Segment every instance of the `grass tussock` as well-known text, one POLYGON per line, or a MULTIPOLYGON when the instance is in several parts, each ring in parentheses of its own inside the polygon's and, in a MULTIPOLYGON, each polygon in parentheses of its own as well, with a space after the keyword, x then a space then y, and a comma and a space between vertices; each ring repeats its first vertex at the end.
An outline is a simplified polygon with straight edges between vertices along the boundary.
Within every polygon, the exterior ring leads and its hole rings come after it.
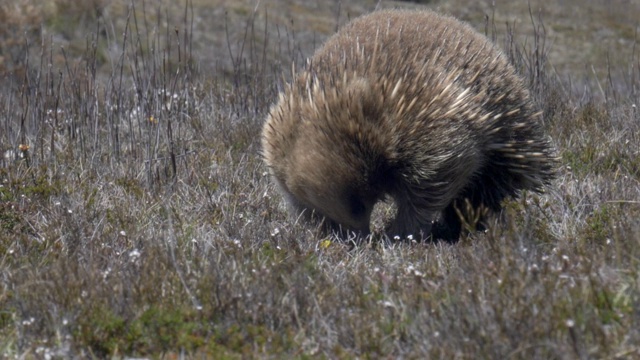
MULTIPOLYGON (((562 158, 557 180, 545 195, 528 194, 507 203, 503 219, 485 233, 475 233, 453 245, 408 242, 391 245, 364 244, 354 248, 323 236, 317 228, 289 219, 258 155, 261 124, 289 66, 278 58, 300 61, 304 52, 292 33, 276 31, 255 12, 248 12, 241 33, 227 30, 229 68, 221 62, 220 72, 208 73, 201 64, 207 61, 194 45, 201 17, 192 10, 200 4, 187 1, 175 23, 161 7, 142 9, 138 3, 113 8, 103 1, 90 1, 78 7, 62 0, 42 9, 22 8, 20 24, 37 34, 59 31, 61 37, 78 37, 59 21, 82 24, 88 28, 83 49, 71 50, 36 41, 0 41, 0 66, 13 56, 21 58, 22 67, 5 67, 0 92, 0 352, 6 357, 149 357, 284 358, 513 358, 520 359, 629 358, 640 356, 640 245, 640 119, 636 92, 640 79, 637 71, 625 84, 605 83, 600 88, 577 91, 551 68, 543 25, 532 15, 536 37, 524 45, 514 40, 512 27, 506 29, 505 49, 528 83, 544 115, 546 127, 562 158), (108 25, 122 26, 118 36, 108 25), (68 17, 48 15, 64 10, 68 17), (109 18, 120 10, 126 17, 109 18)), ((0 39, 17 38, 5 34, 14 28, 0 20, 0 39)), ((18 19, 7 11, 18 9, 2 2, 0 17, 18 19)))

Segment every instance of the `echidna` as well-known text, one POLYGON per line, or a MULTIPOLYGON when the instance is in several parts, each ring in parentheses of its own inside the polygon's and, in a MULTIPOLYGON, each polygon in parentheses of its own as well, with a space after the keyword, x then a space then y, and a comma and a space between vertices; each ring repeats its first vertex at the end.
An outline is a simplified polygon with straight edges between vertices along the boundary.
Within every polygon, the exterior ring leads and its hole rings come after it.
POLYGON ((305 210, 319 214, 337 227, 368 234, 373 205, 386 196, 392 197, 398 208, 396 218, 386 232, 390 236, 422 235, 454 240, 460 236, 461 222, 456 209, 469 203, 474 209, 484 208, 499 213, 504 197, 517 196, 522 189, 539 191, 552 180, 556 161, 551 147, 541 128, 541 119, 522 80, 503 53, 484 36, 458 20, 429 11, 383 10, 360 17, 345 26, 318 50, 281 94, 269 113, 263 131, 262 143, 264 159, 276 183, 297 214, 305 210))

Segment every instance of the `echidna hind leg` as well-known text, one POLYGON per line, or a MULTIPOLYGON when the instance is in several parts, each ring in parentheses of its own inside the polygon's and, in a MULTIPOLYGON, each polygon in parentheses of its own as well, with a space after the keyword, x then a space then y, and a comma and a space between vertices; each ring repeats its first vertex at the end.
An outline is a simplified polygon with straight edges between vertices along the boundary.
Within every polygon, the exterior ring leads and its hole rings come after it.
POLYGON ((500 171, 491 171, 486 169, 466 189, 443 210, 439 219, 434 223, 431 234, 433 240, 442 240, 450 242, 455 242, 459 240, 460 236, 465 228, 464 223, 477 231, 485 231, 487 222, 487 216, 492 213, 499 213, 501 210, 501 204, 504 198, 513 195, 512 193, 507 190, 511 188, 506 177, 499 178, 495 176, 500 171))

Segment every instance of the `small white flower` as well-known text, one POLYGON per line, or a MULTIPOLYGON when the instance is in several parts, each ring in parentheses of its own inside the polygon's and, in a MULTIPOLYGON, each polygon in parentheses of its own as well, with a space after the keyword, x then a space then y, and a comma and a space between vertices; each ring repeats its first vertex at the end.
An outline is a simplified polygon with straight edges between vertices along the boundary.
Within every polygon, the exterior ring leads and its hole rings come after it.
POLYGON ((118 233, 122 236, 126 236, 126 232, 123 230, 122 230, 118 233))
POLYGON ((106 279, 109 275, 112 270, 110 267, 108 268, 104 271, 102 272, 103 280, 107 280, 106 279))
POLYGON ((131 259, 135 259, 139 258, 141 254, 139 250, 137 249, 133 249, 133 250, 129 252, 129 256, 131 259))
POLYGON ((575 321, 572 319, 567 319, 565 323, 566 326, 570 328, 574 327, 575 325, 575 321))
POLYGON ((6 161, 10 161, 14 159, 15 159, 16 153, 12 150, 8 150, 4 153, 4 157, 6 161))

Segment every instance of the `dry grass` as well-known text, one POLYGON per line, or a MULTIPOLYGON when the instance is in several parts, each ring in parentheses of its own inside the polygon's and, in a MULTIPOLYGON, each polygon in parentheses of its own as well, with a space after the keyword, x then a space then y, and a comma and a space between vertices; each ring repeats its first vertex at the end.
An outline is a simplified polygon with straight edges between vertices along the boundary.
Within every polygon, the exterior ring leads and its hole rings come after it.
MULTIPOLYGON (((209 55, 195 40, 207 38, 201 27, 209 15, 196 0, 173 15, 151 6, 135 11, 130 7, 82 7, 66 21, 85 24, 84 46, 64 49, 27 41, 0 43, 0 55, 8 62, 7 48, 20 43, 23 69, 6 67, 0 90, 0 310, 0 353, 9 358, 132 357, 301 358, 513 358, 520 359, 640 358, 640 119, 637 89, 640 81, 637 71, 623 83, 608 81, 588 90, 576 89, 551 69, 541 23, 533 16, 537 36, 522 46, 512 30, 497 30, 544 112, 546 125, 563 159, 555 185, 543 196, 527 194, 506 204, 504 223, 494 225, 489 232, 474 234, 454 245, 407 243, 384 246, 371 244, 353 248, 327 239, 311 226, 290 221, 258 155, 260 124, 277 93, 285 59, 301 60, 310 45, 308 38, 264 20, 261 14, 235 9, 242 25, 227 28, 226 62, 203 66, 209 55)), ((54 32, 57 23, 43 13, 32 18, 47 24, 37 34, 54 32)), ((609 68, 610 74, 626 74, 627 69, 609 68)), ((35 28, 28 12, 23 27, 35 28)))

